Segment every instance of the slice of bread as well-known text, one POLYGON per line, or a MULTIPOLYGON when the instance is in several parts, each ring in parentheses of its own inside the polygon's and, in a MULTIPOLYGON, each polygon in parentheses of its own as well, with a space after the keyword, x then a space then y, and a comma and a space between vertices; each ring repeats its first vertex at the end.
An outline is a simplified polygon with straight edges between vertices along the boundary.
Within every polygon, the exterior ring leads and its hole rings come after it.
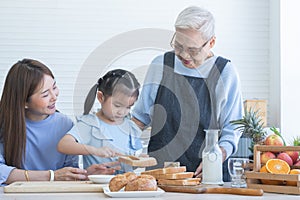
POLYGON ((155 158, 151 157, 136 157, 138 158, 131 157, 133 158, 126 156, 120 156, 118 160, 120 162, 127 164, 131 166, 140 167, 146 167, 153 166, 157 165, 157 160, 155 158))
POLYGON ((164 174, 155 174, 151 175, 154 176, 157 180, 160 179, 181 179, 192 178, 194 174, 194 172, 180 172, 180 173, 164 174))
POLYGON ((158 182, 159 185, 175 185, 179 186, 192 185, 198 185, 200 184, 200 180, 202 179, 199 178, 189 178, 185 179, 174 180, 164 179, 159 179, 158 182))
POLYGON ((146 171, 142 172, 141 173, 141 174, 145 174, 154 175, 154 176, 160 174, 172 174, 177 173, 186 172, 186 166, 182 166, 180 167, 174 167, 160 168, 146 171))

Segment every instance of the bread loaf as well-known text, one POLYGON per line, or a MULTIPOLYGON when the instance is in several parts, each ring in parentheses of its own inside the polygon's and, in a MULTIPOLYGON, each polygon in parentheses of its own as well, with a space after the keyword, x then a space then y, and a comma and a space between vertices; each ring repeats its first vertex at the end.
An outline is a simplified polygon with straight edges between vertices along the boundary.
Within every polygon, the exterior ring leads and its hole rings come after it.
POLYGON ((150 170, 142 172, 140 173, 143 174, 147 174, 155 176, 155 175, 164 174, 172 174, 177 173, 186 172, 186 167, 184 166, 180 166, 182 167, 175 167, 161 168, 150 170))
POLYGON ((186 172, 186 166, 182 166, 178 167, 173 167, 161 168, 145 171, 140 173, 143 174, 151 175, 154 177, 158 180, 158 185, 174 185, 179 186, 192 185, 196 185, 200 184, 200 178, 193 178, 194 174, 194 172, 186 172))
POLYGON ((180 173, 164 174, 152 174, 152 176, 154 176, 157 180, 160 179, 181 179, 192 178, 194 174, 194 172, 180 172, 180 173))
POLYGON ((196 185, 200 184, 200 180, 202 179, 198 178, 189 178, 187 179, 181 179, 175 180, 163 179, 159 179, 158 182, 159 185, 174 185, 179 186, 192 185, 196 185))

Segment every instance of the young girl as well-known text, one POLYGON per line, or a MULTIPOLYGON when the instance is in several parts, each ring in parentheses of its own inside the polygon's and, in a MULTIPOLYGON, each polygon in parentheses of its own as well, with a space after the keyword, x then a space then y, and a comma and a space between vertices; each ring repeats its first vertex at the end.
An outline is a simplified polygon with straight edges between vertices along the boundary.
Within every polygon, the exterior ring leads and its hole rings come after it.
MULTIPOLYGON (((135 123, 130 120, 129 111, 134 104, 138 97, 140 85, 133 74, 125 70, 118 69, 110 71, 104 76, 98 80, 98 82, 90 91, 86 99, 84 107, 84 115, 77 118, 77 125, 72 128, 67 135, 64 136, 58 145, 58 150, 63 153, 83 155, 83 162, 84 168, 95 163, 100 163, 117 160, 117 156, 122 154, 133 155, 142 150, 142 145, 140 140, 141 130, 137 127, 135 123), (96 96, 102 108, 95 114, 88 114, 92 107, 96 96)), ((132 171, 132 167, 121 163, 121 171, 123 172, 132 171)))
POLYGON ((41 180, 45 181, 62 180, 86 179, 88 173, 113 173, 113 171, 108 172, 106 167, 102 165, 95 165, 86 170, 78 168, 78 156, 63 155, 56 150, 57 143, 73 126, 72 121, 64 115, 56 111, 56 103, 59 92, 53 75, 49 68, 38 61, 30 59, 25 59, 13 65, 6 78, 0 103, 0 184, 9 184, 15 181, 24 181, 41 180))

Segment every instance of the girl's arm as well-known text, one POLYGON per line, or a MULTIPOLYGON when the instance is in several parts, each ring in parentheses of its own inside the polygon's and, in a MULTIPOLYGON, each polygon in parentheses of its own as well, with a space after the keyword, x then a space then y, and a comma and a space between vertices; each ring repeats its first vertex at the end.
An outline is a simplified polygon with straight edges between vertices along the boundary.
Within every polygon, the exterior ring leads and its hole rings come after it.
POLYGON ((57 150, 62 153, 72 155, 89 155, 93 153, 90 153, 95 151, 95 148, 91 146, 78 143, 74 137, 72 135, 66 134, 59 142, 57 146, 57 150))
POLYGON ((108 147, 105 147, 97 148, 93 146, 84 144, 78 143, 74 137, 68 134, 66 134, 60 141, 57 146, 58 151, 65 154, 74 155, 93 155, 101 157, 112 157, 116 156, 121 155, 121 154, 108 147))

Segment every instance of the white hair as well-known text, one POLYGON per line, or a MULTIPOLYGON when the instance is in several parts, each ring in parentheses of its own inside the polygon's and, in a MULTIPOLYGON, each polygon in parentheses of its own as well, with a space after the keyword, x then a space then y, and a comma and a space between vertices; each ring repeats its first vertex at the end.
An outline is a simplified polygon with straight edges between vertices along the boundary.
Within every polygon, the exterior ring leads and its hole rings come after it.
POLYGON ((209 39, 215 35, 215 21, 213 16, 211 12, 202 8, 196 6, 192 6, 183 10, 178 16, 175 23, 175 28, 186 29, 192 29, 198 31, 202 33, 204 39, 208 40, 209 39))

